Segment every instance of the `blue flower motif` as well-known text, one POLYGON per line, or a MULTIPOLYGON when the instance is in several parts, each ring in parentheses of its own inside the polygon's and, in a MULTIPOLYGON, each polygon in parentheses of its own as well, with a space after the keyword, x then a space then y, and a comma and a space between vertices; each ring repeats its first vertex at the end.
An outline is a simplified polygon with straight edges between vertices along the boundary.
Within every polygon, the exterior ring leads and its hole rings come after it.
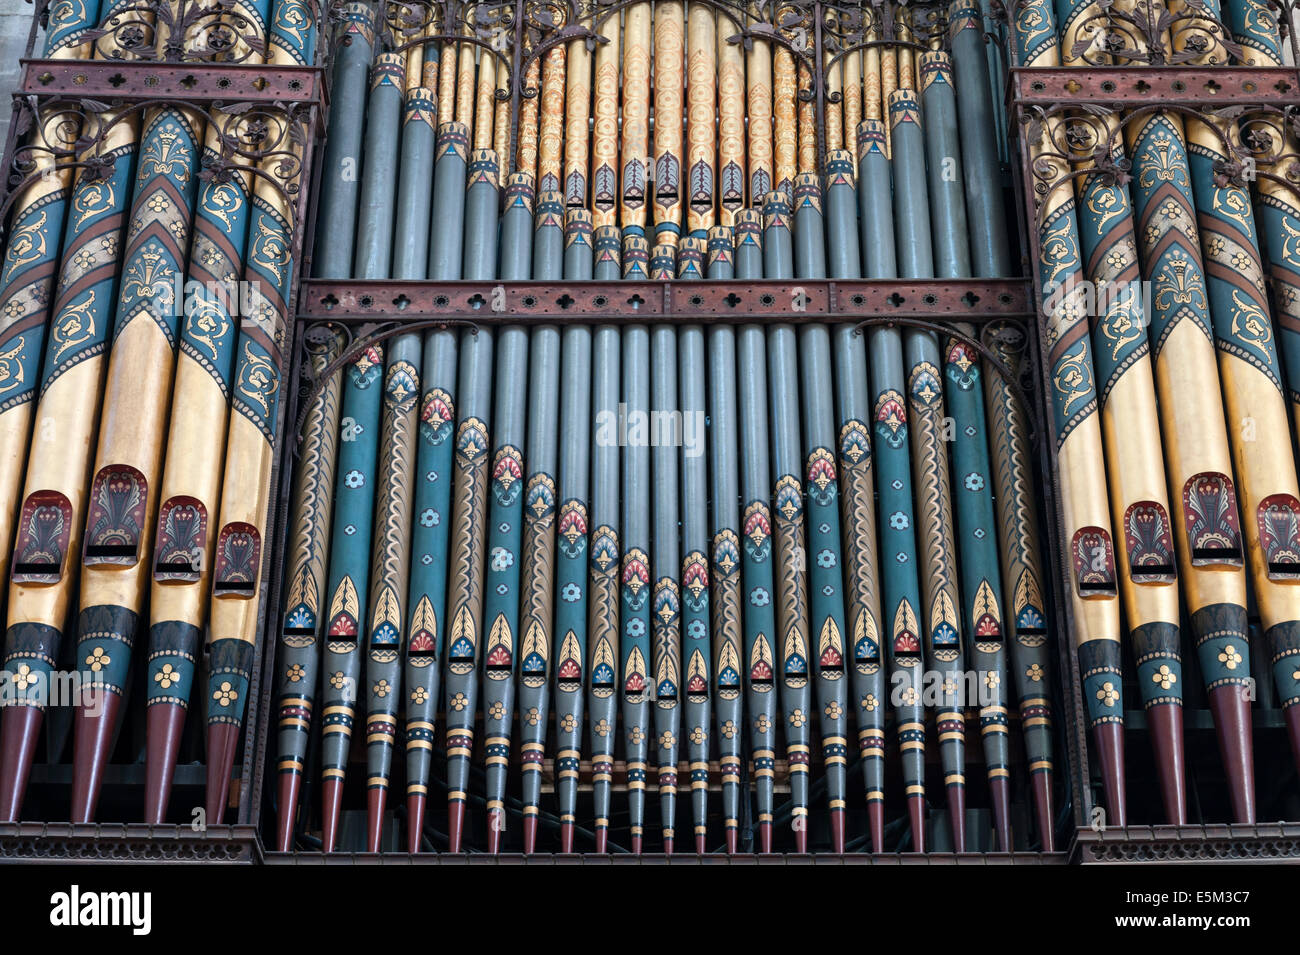
POLYGON ((354 524, 349 524, 344 527, 344 531, 349 537, 355 534, 357 529, 354 524))
POLYGON ((563 587, 560 595, 563 600, 567 602, 576 602, 582 598, 582 588, 576 583, 570 582, 563 587))
POLYGON ((345 476, 344 481, 346 488, 355 489, 363 487, 365 483, 365 475, 357 469, 352 469, 345 476))
POLYGON ((426 481, 431 483, 437 480, 438 474, 435 470, 431 470, 426 473, 425 478, 426 481))
POLYGON ((510 531, 510 526, 508 522, 501 522, 498 526, 498 531, 503 534, 508 534, 510 531))
POLYGON ((645 635, 645 621, 638 617, 633 617, 628 622, 626 628, 628 635, 634 637, 639 637, 645 635))
POLYGON ((829 533, 831 529, 829 524, 826 522, 822 522, 819 526, 819 533, 825 534, 829 533))
POLYGON ((903 486, 902 482, 898 479, 894 479, 891 483, 892 488, 896 490, 901 490, 903 486))
POLYGON ((692 620, 687 627, 687 636, 693 639, 701 639, 706 636, 706 628, 702 620, 692 620))
POLYGON ((974 492, 983 489, 984 485, 984 479, 978 472, 972 472, 966 476, 964 482, 966 489, 974 492))
POLYGON ((424 554, 421 558, 421 563, 426 566, 430 565, 433 560, 432 554, 424 554))
POLYGON ((830 585, 825 585, 822 589, 823 594, 828 597, 832 596, 834 593, 834 587, 830 585))
POLYGON ((903 511, 897 511, 890 515, 889 520, 890 526, 896 530, 905 530, 911 525, 908 517, 903 511))
POLYGON ((499 585, 496 589, 497 593, 501 596, 506 596, 509 591, 509 586, 503 583, 499 585))
POLYGON ((906 553, 901 552, 896 555, 896 561, 900 564, 904 564, 908 562, 908 557, 906 553))
POLYGON ((829 549, 824 549, 818 553, 816 560, 819 567, 826 568, 832 568, 836 566, 837 562, 835 554, 829 549))
POLYGON ((977 540, 982 540, 985 538, 986 534, 985 530, 982 528, 977 528, 973 531, 973 535, 977 540))
POLYGON ((491 552, 491 570, 498 572, 502 572, 513 566, 514 562, 514 556, 510 551, 502 547, 496 547, 491 552))
POLYGON ((767 606, 770 600, 770 596, 764 588, 756 587, 751 591, 750 600, 751 604, 758 607, 767 606))
POLYGON ((420 515, 420 522, 423 527, 431 527, 436 526, 439 522, 439 516, 436 510, 432 508, 426 508, 420 515))

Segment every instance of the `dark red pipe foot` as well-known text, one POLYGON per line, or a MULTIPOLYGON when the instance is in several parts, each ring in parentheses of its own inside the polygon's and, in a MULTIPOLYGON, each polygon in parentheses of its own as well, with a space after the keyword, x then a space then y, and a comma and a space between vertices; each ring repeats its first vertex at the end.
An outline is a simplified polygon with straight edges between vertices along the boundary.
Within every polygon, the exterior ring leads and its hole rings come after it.
POLYGON ((729 855, 733 855, 737 853, 738 849, 738 829, 733 826, 726 829, 726 850, 729 855))
POLYGON ((953 840, 954 852, 961 853, 966 851, 966 831, 965 827, 966 817, 965 783, 953 783, 948 786, 947 793, 947 803, 953 840))
POLYGON ((639 855, 642 853, 642 845, 643 837, 640 835, 633 835, 631 838, 631 846, 632 854, 639 855))
POLYGON ((769 854, 772 852, 773 842, 772 823, 768 822, 761 822, 759 825, 759 832, 760 852, 764 854, 769 854))
POLYGON ((145 821, 150 824, 161 825, 166 817, 177 758, 187 716, 187 709, 173 704, 156 703, 147 707, 146 726, 146 770, 145 821))
POLYGON ((595 851, 598 855, 607 853, 608 835, 608 829, 604 826, 600 826, 595 829, 595 851))
POLYGON ((884 851, 884 806, 882 801, 875 800, 868 803, 867 808, 872 850, 873 853, 880 853, 884 851))
POLYGON ((367 852, 376 853, 381 851, 384 817, 386 806, 387 787, 375 786, 367 791, 367 852))
POLYGON ((427 804, 427 797, 421 793, 410 793, 407 797, 408 852, 413 854, 421 851, 424 821, 427 804))
POLYGON ((8 707, 0 724, 0 822, 13 822, 18 820, 43 720, 43 711, 35 707, 8 707))
POLYGON ((1010 853, 1013 849, 1010 802, 1010 786, 1008 777, 1000 776, 989 780, 992 807, 993 823, 999 851, 1010 853))
POLYGON ((1099 723, 1093 730, 1093 737, 1097 758, 1097 767, 1102 779, 1104 795, 1108 816, 1105 825, 1122 828, 1127 826, 1126 794, 1126 782, 1124 762, 1123 722, 1099 723))
POLYGON ((1050 772, 1036 772, 1031 777, 1036 817, 1042 852, 1055 852, 1054 815, 1052 787, 1052 776, 1050 772))
POLYGON ((1217 687, 1209 693, 1209 703, 1215 719, 1219 748, 1229 785, 1235 823, 1253 824, 1256 820, 1251 707, 1244 687, 1236 685, 1217 687))
POLYGON ((448 803, 448 836, 449 846, 448 851, 452 853, 459 853, 461 849, 464 824, 465 820, 465 804, 463 800, 453 800, 448 803))
POLYGON ((569 821, 561 822, 560 831, 561 853, 572 853, 574 844, 575 832, 575 827, 573 822, 569 821))
POLYGON ((836 854, 843 854, 845 850, 845 825, 844 812, 841 808, 830 811, 830 824, 832 843, 832 851, 836 854))
POLYGON ((807 854, 807 848, 808 839, 807 830, 807 825, 808 815, 794 817, 798 825, 794 830, 795 844, 795 852, 799 854, 807 854))
POLYGON ((1183 714, 1181 703, 1162 703, 1147 708, 1148 725, 1155 758, 1166 822, 1172 825, 1182 825, 1186 823, 1186 791, 1184 753, 1183 714))
POLYGON ((663 840, 663 850, 665 855, 672 855, 674 848, 674 836, 665 836, 663 840))
POLYGON ((505 827, 505 815, 504 810, 498 809, 488 811, 487 821, 488 825, 487 842, 487 848, 488 854, 497 855, 500 849, 501 835, 505 827))
POLYGON ((287 852, 291 850, 297 815, 297 808, 301 779, 301 774, 297 772, 285 772, 280 775, 278 782, 277 800, 278 812, 276 834, 276 852, 287 852))
POLYGON ((700 833, 695 835, 695 848, 696 854, 701 855, 707 854, 706 834, 700 833))
POLYGON ((338 826, 341 813, 343 782, 341 778, 334 777, 325 780, 322 785, 322 850, 327 853, 335 850, 338 826))
POLYGON ((1300 769, 1300 704, 1288 707, 1285 712, 1294 765, 1300 769))
POLYGON ((85 697, 75 713, 74 744, 74 760, 71 819, 75 823, 93 822, 103 778, 104 768, 109 758, 122 698, 105 690, 91 689, 86 692, 85 697))
POLYGON ((926 852, 925 831, 925 803, 924 796, 920 794, 914 794, 908 797, 908 810, 913 841, 913 851, 921 853, 926 852))
POLYGON ((524 854, 533 854, 535 851, 538 826, 538 818, 536 814, 530 813, 524 815, 523 819, 522 828, 523 850, 524 854))
POLYGON ((220 824, 224 817, 234 765, 235 754, 240 734, 240 726, 233 723, 213 723, 208 726, 207 740, 208 762, 208 778, 206 796, 207 825, 220 824))

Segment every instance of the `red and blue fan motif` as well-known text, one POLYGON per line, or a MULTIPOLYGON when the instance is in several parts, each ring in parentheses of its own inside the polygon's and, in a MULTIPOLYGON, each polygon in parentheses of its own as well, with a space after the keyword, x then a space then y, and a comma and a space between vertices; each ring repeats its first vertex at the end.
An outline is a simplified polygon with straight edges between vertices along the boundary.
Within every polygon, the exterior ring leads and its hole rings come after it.
POLYGON ((420 433, 423 440, 434 446, 438 446, 450 436, 454 423, 455 414, 453 402, 449 394, 441 389, 435 388, 426 395, 421 411, 420 433))

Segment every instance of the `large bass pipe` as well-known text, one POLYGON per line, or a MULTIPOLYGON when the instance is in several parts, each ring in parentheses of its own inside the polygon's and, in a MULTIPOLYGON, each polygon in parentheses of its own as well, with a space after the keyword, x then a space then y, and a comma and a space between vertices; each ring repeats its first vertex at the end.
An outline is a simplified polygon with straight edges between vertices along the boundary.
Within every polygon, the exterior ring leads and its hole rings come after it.
MULTIPOLYGON (((39 375, 39 388, 10 572, 4 666, 16 675, 14 696, 4 702, 8 710, 0 730, 0 818, 8 822, 18 818, 44 714, 50 699, 50 677, 58 661, 67 612, 77 583, 83 528, 90 497, 87 493, 112 325, 119 287, 118 256, 128 219, 139 132, 139 114, 130 110, 110 110, 98 115, 81 135, 97 139, 78 159, 86 164, 73 187, 63 243, 62 265, 49 324, 48 341, 39 375)), ((91 683, 114 661, 106 645, 86 646, 91 683)), ((109 33, 99 39, 98 56, 133 56, 109 33)), ((152 17, 141 14, 141 29, 152 30, 152 17)), ((105 20, 117 14, 120 3, 107 10, 105 20)))
MULTIPOLYGON (((238 303, 226 292, 233 277, 243 276, 252 218, 252 174, 237 168, 227 176, 214 177, 200 187, 186 285, 189 290, 171 390, 171 412, 159 485, 149 598, 145 821, 159 824, 166 816, 175 766, 183 734, 207 621, 225 444, 220 437, 226 434, 239 328, 238 303)), ((206 158, 216 161, 223 151, 223 139, 240 134, 240 119, 212 114, 205 143, 206 158)), ((242 11, 251 23, 265 24, 270 4, 260 2, 242 11)))
MULTIPOLYGON (((1296 136, 1277 120, 1250 122, 1250 132, 1265 136, 1265 153, 1276 160, 1260 164, 1260 174, 1255 181, 1258 203, 1257 219, 1265 241, 1273 283, 1278 339, 1286 368, 1293 427, 1300 426, 1296 410, 1300 403, 1300 199, 1294 177, 1285 167, 1300 151, 1296 136)), ((1300 766, 1300 676, 1300 629, 1294 604, 1282 596, 1295 591, 1278 586, 1278 581, 1263 582, 1256 576, 1255 588, 1267 591, 1265 626, 1269 657, 1278 695, 1285 712, 1294 761, 1300 766)), ((1284 65, 1283 44, 1276 19, 1249 0, 1229 0, 1228 10, 1234 37, 1243 49, 1243 63, 1259 65, 1284 65)), ((1286 527, 1285 521, 1270 520, 1273 528, 1286 527)))
MULTIPOLYGON (((271 478, 279 416, 281 352, 286 335, 295 263, 292 249, 296 216, 287 199, 294 191, 283 191, 262 178, 254 188, 245 279, 250 283, 253 310, 245 317, 239 335, 213 573, 213 592, 208 644, 209 654, 206 811, 210 823, 222 821, 255 659, 264 562, 262 552, 270 520, 271 478)), ((316 24, 299 22, 300 0, 277 0, 272 12, 268 63, 303 66, 314 59, 316 24)), ((273 131, 287 145, 291 163, 303 158, 287 127, 273 131)), ((264 159, 264 171, 273 177, 285 158, 264 159)), ((292 120, 282 115, 277 121, 286 125, 292 120)))
MULTIPOLYGON (((1147 442, 1155 442, 1159 427, 1148 333, 1139 295, 1132 294, 1139 275, 1131 205, 1127 191, 1076 148, 1071 157, 1079 176, 1075 183, 1084 274, 1093 289, 1121 290, 1096 302, 1092 336, 1112 510, 1112 523, 1118 530, 1120 579, 1135 658, 1175 671, 1181 664, 1175 564, 1163 456, 1147 442)), ((1181 687, 1150 683, 1140 687, 1148 714, 1157 769, 1167 805, 1181 806, 1185 786, 1181 755, 1182 721, 1181 687)), ((1079 40, 1084 16, 1092 10, 1091 0, 1063 0, 1057 4, 1065 65, 1083 61, 1073 48, 1079 40)), ((1084 128, 1084 135, 1094 137, 1093 147, 1105 141, 1113 162, 1123 157, 1122 142, 1110 143, 1111 120, 1084 128)))
POLYGON ((163 439, 169 411, 180 311, 172 286, 183 269, 192 225, 201 124, 197 111, 178 107, 150 111, 145 117, 130 228, 127 233, 114 333, 103 399, 104 414, 96 450, 83 552, 78 625, 80 659, 113 659, 111 665, 82 664, 80 672, 87 688, 75 710, 72 820, 82 823, 93 819, 104 768, 116 731, 138 623, 146 592, 152 549, 147 534, 156 519, 163 439))
MULTIPOLYGON (((1161 111, 1125 124, 1125 135, 1135 174, 1131 186, 1144 280, 1150 284, 1152 341, 1180 573, 1200 669, 1219 734, 1220 752, 1237 814, 1252 802, 1253 774, 1248 693, 1218 657, 1230 645, 1244 646, 1247 639, 1246 580, 1229 443, 1213 339, 1182 118, 1172 111, 1161 111)), ((1139 660, 1138 683, 1143 686, 1173 684, 1182 674, 1139 660)), ((1182 802, 1166 808, 1171 822, 1185 816, 1182 802)))
MULTIPOLYGON (((1038 248, 1038 281, 1048 362, 1051 376, 1052 426, 1059 472, 1073 476, 1061 486, 1064 562, 1067 568, 1073 632, 1086 710, 1092 732, 1107 810, 1113 823, 1122 826, 1126 820, 1122 685, 1119 607, 1091 340, 1088 333, 1074 196, 1065 164, 1052 153, 1061 131, 1059 120, 1046 123, 1039 141, 1028 142, 1036 180, 1060 184, 1046 190, 1035 206, 1033 227, 1038 248)), ((1056 67, 1060 61, 1054 11, 1048 0, 1029 0, 1017 10, 1012 33, 1021 64, 1056 67)))
MULTIPOLYGON (((41 119, 28 144, 16 150, 15 164, 26 169, 25 183, 10 200, 12 213, 0 280, 0 577, 7 580, 19 499, 31 435, 31 424, 73 180, 73 172, 60 160, 71 153, 80 128, 78 122, 59 110, 41 119)), ((93 47, 85 34, 98 23, 99 3, 63 0, 52 4, 42 54, 48 59, 81 59, 89 56, 93 47)))

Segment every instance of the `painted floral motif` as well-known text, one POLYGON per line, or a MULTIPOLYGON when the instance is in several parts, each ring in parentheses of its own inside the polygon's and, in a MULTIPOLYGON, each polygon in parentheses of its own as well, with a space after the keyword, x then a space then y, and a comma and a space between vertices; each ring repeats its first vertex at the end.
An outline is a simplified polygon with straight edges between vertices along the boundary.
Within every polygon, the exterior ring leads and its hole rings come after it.
POLYGON ((342 671, 335 671, 330 677, 330 686, 336 690, 341 689, 348 683, 347 679, 342 671))
POLYGON ((1161 665, 1157 671, 1152 674, 1152 681, 1166 691, 1170 689, 1177 681, 1177 675, 1171 671, 1168 665, 1161 665))
POLYGON ((12 676, 12 681, 19 690, 24 690, 38 682, 38 676, 33 672, 28 664, 22 664, 12 676))
POLYGON ((628 734, 628 738, 629 742, 635 745, 639 744, 644 741, 646 737, 645 734, 640 727, 633 727, 628 734))
POLYGON ((807 717, 801 709, 796 708, 790 715, 789 720, 790 724, 795 727, 801 727, 806 724, 807 717))
POLYGON ((669 731, 664 731, 659 738, 659 745, 665 750, 669 749, 676 744, 677 741, 675 735, 669 731))
POLYGON ((832 719, 837 719, 843 714, 843 710, 838 702, 832 701, 826 706, 824 711, 827 716, 832 719))
POLYGON ((346 488, 355 489, 363 487, 365 483, 365 476, 360 470, 352 469, 344 476, 344 481, 346 488))
POLYGON ((611 725, 607 719, 602 718, 592 725, 592 732, 597 736, 602 738, 607 736, 611 729, 611 725))
POLYGON ((382 679, 375 684, 374 690, 375 695, 382 699, 388 696, 392 689, 388 681, 383 679, 382 679))
POLYGON ((878 708, 879 703, 876 697, 872 694, 868 693, 861 700, 861 707, 868 712, 873 712, 878 708))
POLYGON ((1032 682, 1041 682, 1045 675, 1045 670, 1038 662, 1030 665, 1026 671, 1026 675, 1032 682))
POLYGON ((468 700, 464 693, 457 692, 448 702, 448 705, 457 712, 463 711, 468 706, 468 700))
POLYGON ((559 724, 561 729, 565 732, 573 732, 577 727, 577 718, 571 713, 563 716, 559 724))
POLYGON ((1219 662, 1223 663, 1228 670, 1235 670, 1239 664, 1243 663, 1243 657, 1237 650, 1233 644, 1228 644, 1218 655, 1219 662))
POLYGON ((1114 706, 1120 697, 1119 691, 1111 681, 1105 681, 1096 693, 1096 698, 1106 707, 1114 706))
MULTIPOLYGON (((735 723, 731 720, 726 720, 722 725, 720 729, 723 736, 729 740, 734 738, 737 730, 735 723)), ((1300 675, 1298 675, 1296 679, 1300 679, 1300 675)))
POLYGON ((506 711, 505 705, 500 701, 495 701, 488 709, 487 714, 491 719, 500 720, 504 718, 506 711))
POLYGON ((701 727, 694 727, 689 735, 689 739, 691 743, 697 746, 703 744, 707 737, 707 735, 701 727))
MULTIPOLYGON (((288 670, 286 675, 290 682, 297 683, 302 681, 305 676, 305 668, 300 664, 295 662, 288 670)), ((164 668, 166 670, 170 669, 170 664, 166 664, 164 668)), ((160 672, 156 677, 163 676, 160 672)))
POLYGON ((530 707, 524 715, 524 721, 530 726, 537 726, 540 720, 540 713, 537 707, 530 707))
POLYGON ((428 692, 426 688, 422 686, 417 686, 410 694, 411 701, 418 705, 424 704, 428 699, 428 692))
POLYGON ((111 656, 106 653, 103 648, 98 646, 85 658, 85 662, 93 672, 99 672, 111 664, 111 656))
POLYGON ((238 693, 230 682, 224 680, 218 689, 213 692, 212 697, 220 706, 228 706, 234 703, 238 697, 238 693))
POLYGON ((755 720, 754 724, 757 731, 761 733, 765 733, 769 731, 771 727, 771 723, 766 714, 760 714, 755 720))

